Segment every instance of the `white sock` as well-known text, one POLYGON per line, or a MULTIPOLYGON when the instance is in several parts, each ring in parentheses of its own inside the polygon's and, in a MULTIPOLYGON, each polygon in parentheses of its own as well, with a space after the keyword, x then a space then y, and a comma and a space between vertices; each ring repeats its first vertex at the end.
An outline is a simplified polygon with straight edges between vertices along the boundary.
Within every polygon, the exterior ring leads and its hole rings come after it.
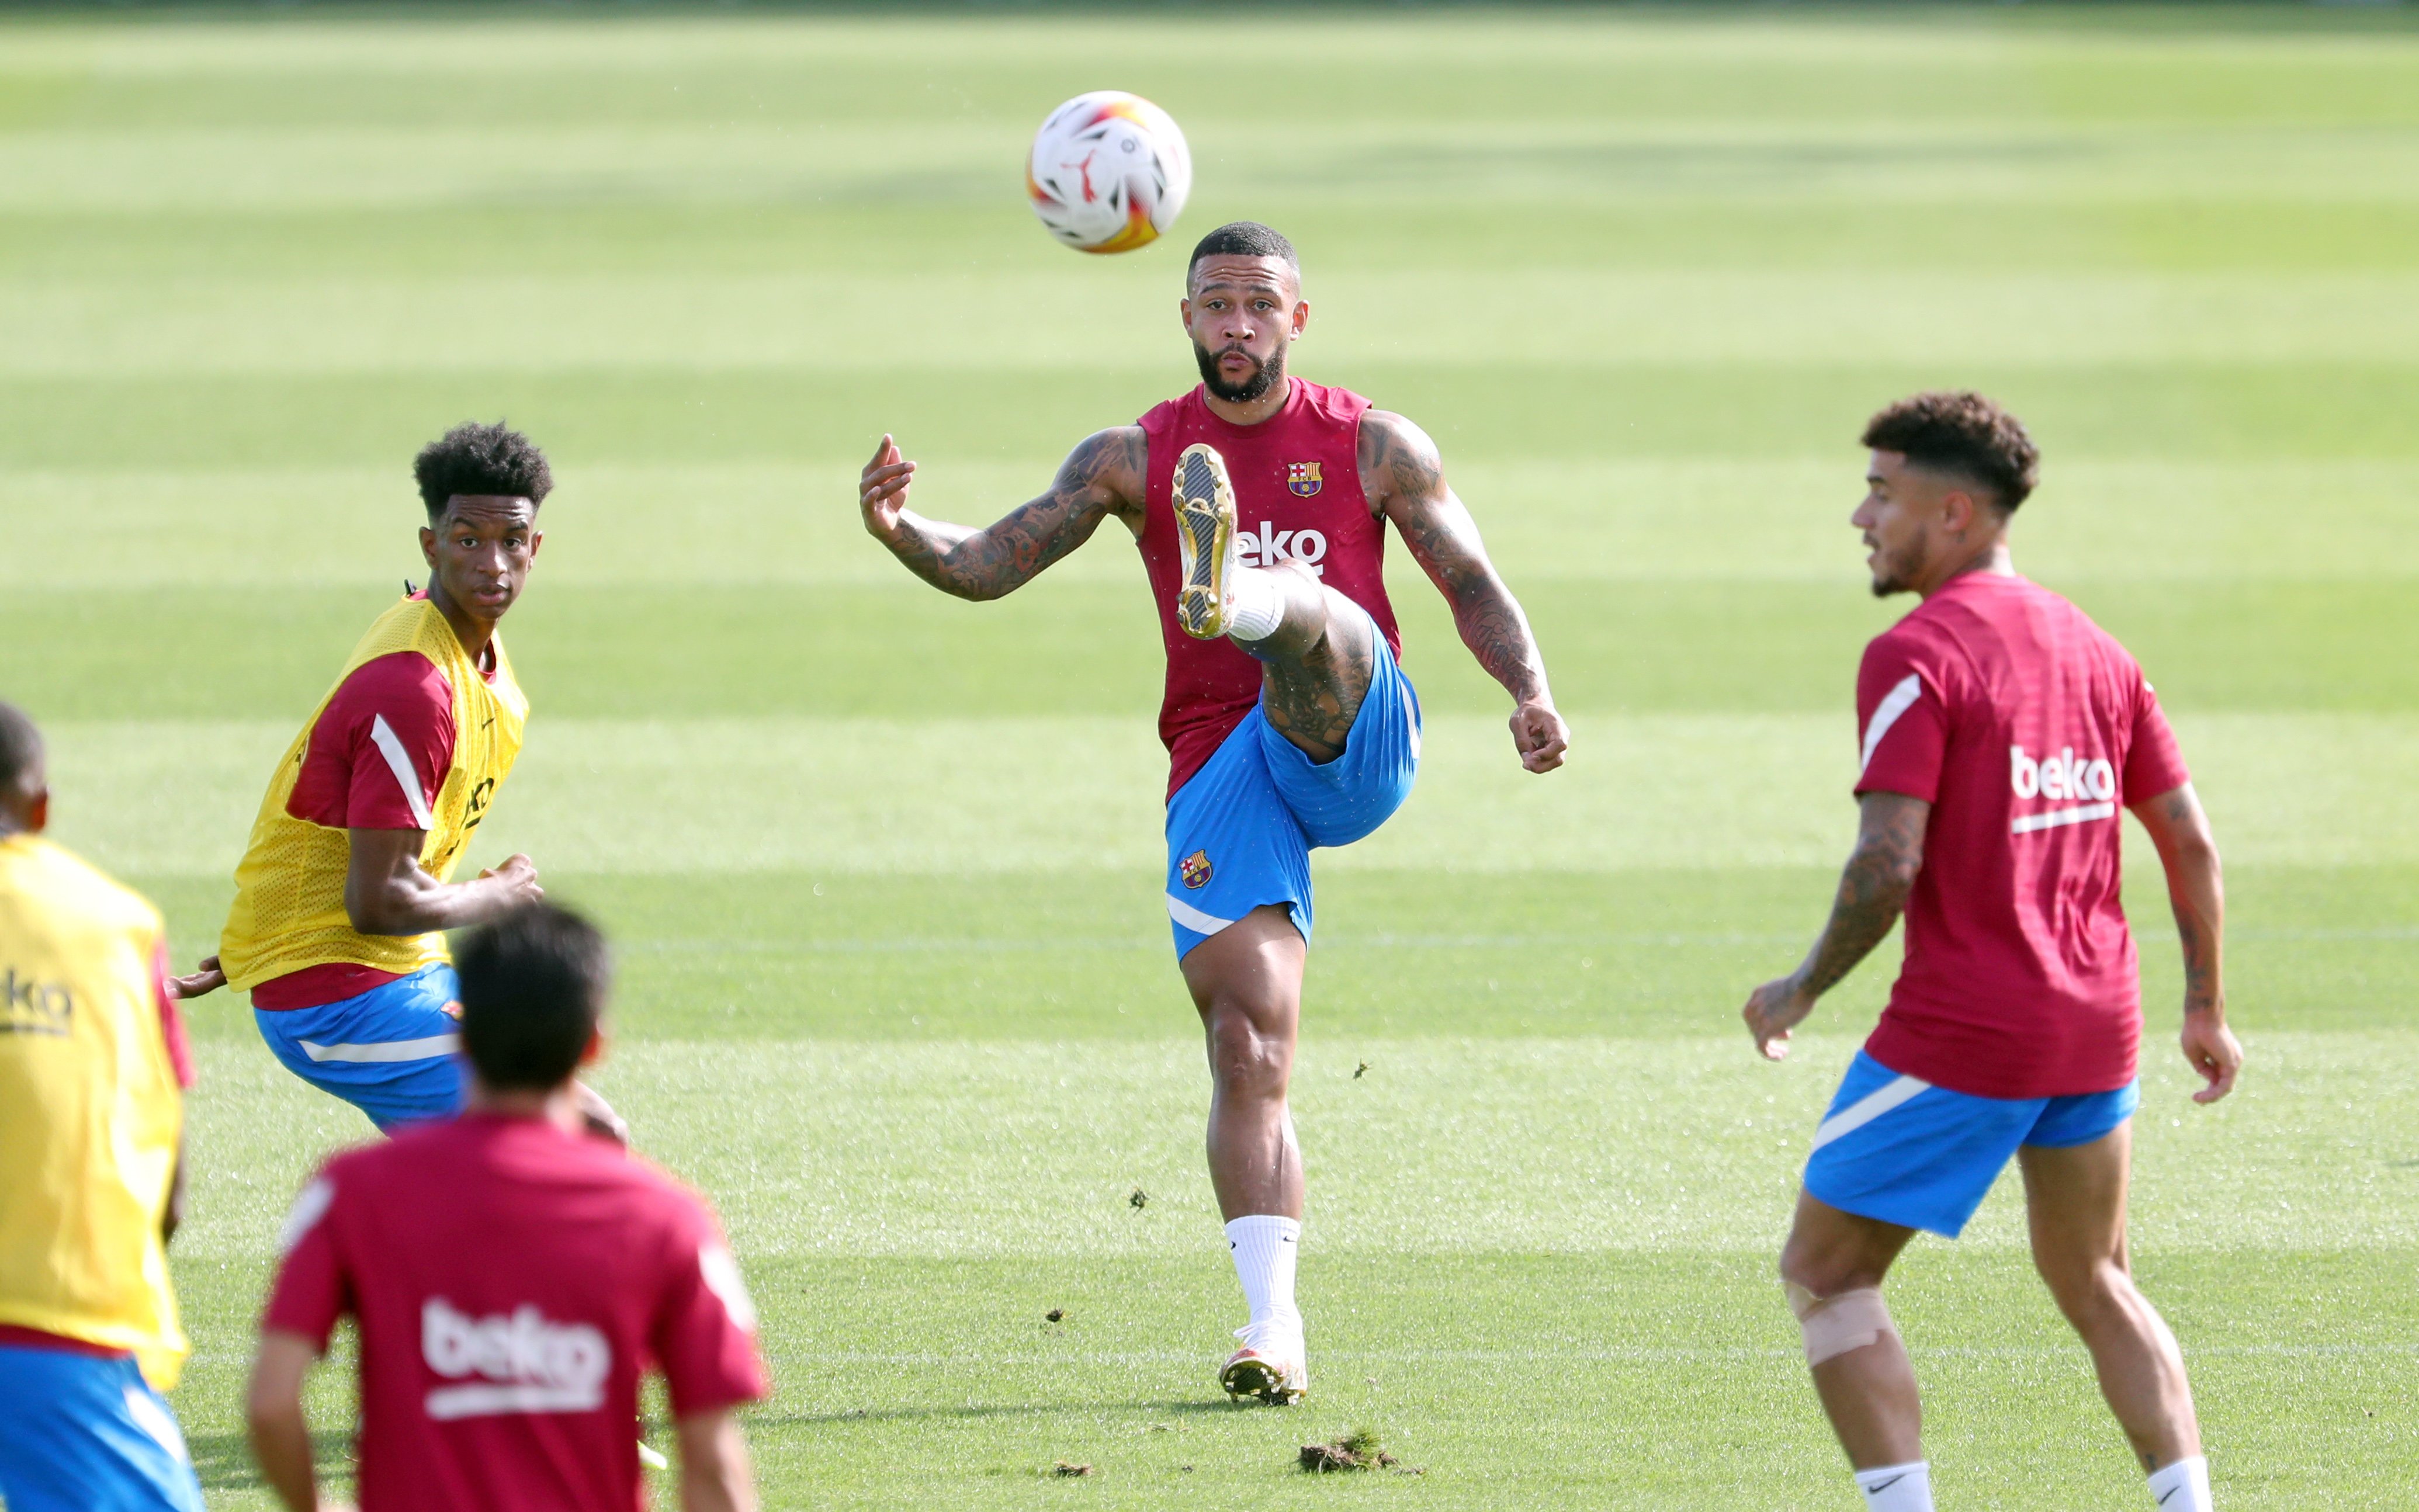
POLYGON ((1855 1471, 1856 1481, 1865 1499, 1868 1512, 1934 1512, 1927 1461, 1855 1471))
POLYGON ((2205 1456, 2196 1455, 2174 1462, 2149 1474, 2149 1489, 2162 1512, 2211 1512, 2212 1503, 2208 1466, 2205 1456))
POLYGON ((1302 1324, 1294 1295, 1301 1226, 1297 1220, 1276 1215, 1251 1215, 1233 1219, 1225 1226, 1233 1261, 1250 1310, 1251 1325, 1275 1323, 1298 1330, 1302 1324))
POLYGON ((1255 641, 1273 634, 1282 623, 1287 595, 1272 576, 1262 570, 1238 567, 1229 575, 1226 586, 1231 602, 1227 631, 1228 637, 1240 641, 1255 641))

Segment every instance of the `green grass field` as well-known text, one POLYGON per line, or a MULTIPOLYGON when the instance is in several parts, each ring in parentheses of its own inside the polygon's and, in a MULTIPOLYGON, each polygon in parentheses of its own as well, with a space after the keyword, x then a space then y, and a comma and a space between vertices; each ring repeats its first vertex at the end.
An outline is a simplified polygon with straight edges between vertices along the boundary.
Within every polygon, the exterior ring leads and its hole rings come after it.
MULTIPOLYGON (((360 630, 418 566, 408 456, 450 422, 508 415, 555 457, 545 558, 507 633, 536 712, 482 858, 520 848, 620 940, 619 1055, 602 1079, 649 1152, 713 1195, 756 1288, 779 1391, 750 1426, 772 1507, 1846 1507, 1856 1504, 1771 1273, 1806 1136, 1891 975, 1880 957, 1836 995, 1790 1064, 1753 1059, 1735 1006, 1805 947, 1852 830, 1854 658, 1900 609, 1867 597, 1852 532, 1863 416, 1918 385, 1984 386, 2030 420, 2048 459, 2017 558, 2133 644, 2174 713, 2231 864, 2233 1011, 2253 1059, 2235 1100, 2198 1110, 2171 1041, 2180 980, 2155 867, 2133 872, 2149 1006, 2134 1226, 2139 1271, 2185 1343, 2224 1505, 2303 1509, 2419 1505, 2419 28, 2404 11, 1983 10, 951 17, 653 16, 0 22, 0 688, 51 731, 58 835, 162 900, 187 961, 210 949, 267 771, 360 630), (1294 1411, 1230 1410, 1211 1381, 1240 1311, 1197 1149, 1208 1083, 1158 899, 1157 646, 1136 562, 1106 536, 1012 601, 967 607, 915 584, 856 526, 854 471, 886 428, 926 463, 918 507, 984 520, 1039 487, 1071 442, 1193 383, 1173 305, 1191 237, 1238 215, 1271 220, 1302 245, 1315 316, 1295 370, 1356 387, 1427 425, 1536 623, 1579 744, 1564 774, 1522 775, 1487 683, 1416 573, 1395 585, 1431 730, 1420 792, 1380 837, 1324 859, 1297 1110, 1313 1183, 1303 1273, 1315 1394, 1294 1411), (1054 246, 1019 201, 1019 155, 1048 106, 1111 85, 1156 98, 1189 130, 1198 184, 1173 243, 1093 260, 1054 246), (1314 1479, 1291 1469, 1296 1445, 1366 1424, 1425 1474, 1314 1479)), ((2057 1509, 2149 1504, 2081 1354, 2029 1273, 2011 1182, 1958 1245, 1918 1242, 1893 1292, 1921 1374, 1942 1506, 2057 1509)), ((197 1352, 177 1400, 216 1507, 266 1507, 241 1441, 238 1392, 277 1216, 309 1165, 365 1125, 274 1066, 236 999, 196 1005, 195 1212, 176 1257, 197 1352)), ((338 1469, 349 1398, 329 1371, 316 1400, 338 1469)))

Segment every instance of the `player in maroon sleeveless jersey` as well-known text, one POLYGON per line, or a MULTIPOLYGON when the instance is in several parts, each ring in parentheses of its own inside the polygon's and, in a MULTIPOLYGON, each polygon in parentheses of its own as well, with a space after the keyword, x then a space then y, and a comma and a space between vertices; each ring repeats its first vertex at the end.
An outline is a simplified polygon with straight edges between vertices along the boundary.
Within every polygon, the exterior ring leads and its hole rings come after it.
POLYGON ((2211 1103, 2231 1090, 2243 1053, 2226 1026, 2220 966, 2224 910, 2217 851, 2175 738, 2138 664, 2072 604, 2015 574, 2006 532, 2035 481, 2038 453, 2016 419, 1973 393, 1927 393, 1884 409, 1868 426, 1868 496, 1851 517, 1869 544, 1874 594, 1917 593, 1922 602, 1867 648, 1858 679, 1860 834, 1823 935, 1795 972, 1757 988, 1743 1013, 1761 1052, 1779 1060, 1795 1026, 1905 916, 1904 962, 1886 1011, 1817 1130, 1780 1269, 1820 1395, 1871 1512, 1932 1512, 1915 1376, 1879 1288, 1917 1228, 1955 1238, 2011 1157, 2021 1165, 2036 1266, 2091 1353, 2103 1392, 2142 1463, 2163 1512, 2210 1512, 2210 1483, 2191 1393, 2176 1340, 2131 1276, 2125 1211, 2141 1012, 2136 956, 2119 898, 2121 810, 2137 815, 2162 857, 2187 973, 2180 1045, 2211 1103))
POLYGON ((1418 426, 1349 393, 1287 377, 1286 354, 1308 317, 1293 247, 1267 226, 1240 222, 1213 231, 1194 248, 1180 310, 1203 380, 1198 389, 1078 445, 1048 492, 983 530, 929 520, 905 508, 916 468, 886 436, 860 480, 866 528, 924 581, 963 599, 994 599, 1020 587, 1115 517, 1136 540, 1160 613, 1168 668, 1159 729, 1173 759, 1167 812, 1167 904, 1181 970, 1204 1023, 1214 1088, 1208 1139, 1210 1167, 1251 1319, 1220 1379, 1231 1394, 1289 1402, 1306 1384, 1302 1323, 1292 1294, 1304 1187, 1287 1098, 1312 910, 1308 850, 1353 842, 1377 828, 1409 795, 1420 748, 1419 702, 1396 662, 1400 640, 1381 577, 1387 521, 1450 603, 1464 643, 1513 697, 1512 735, 1522 765, 1540 774, 1560 765, 1568 740, 1524 614, 1489 563, 1470 515, 1444 481, 1437 447, 1418 426))

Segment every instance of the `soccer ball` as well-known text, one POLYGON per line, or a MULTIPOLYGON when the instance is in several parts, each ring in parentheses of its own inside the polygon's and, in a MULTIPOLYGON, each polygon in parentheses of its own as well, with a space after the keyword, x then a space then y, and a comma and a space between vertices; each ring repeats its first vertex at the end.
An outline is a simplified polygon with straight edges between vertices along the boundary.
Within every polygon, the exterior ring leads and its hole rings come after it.
POLYGON ((1036 135, 1027 167, 1027 187, 1035 212, 1051 233, 1066 244, 1091 254, 1121 253, 1148 244, 1174 224, 1190 192, 1192 172, 1189 150, 1181 131, 1163 110, 1138 96, 1117 91, 1098 91, 1076 97, 1051 113, 1036 135))

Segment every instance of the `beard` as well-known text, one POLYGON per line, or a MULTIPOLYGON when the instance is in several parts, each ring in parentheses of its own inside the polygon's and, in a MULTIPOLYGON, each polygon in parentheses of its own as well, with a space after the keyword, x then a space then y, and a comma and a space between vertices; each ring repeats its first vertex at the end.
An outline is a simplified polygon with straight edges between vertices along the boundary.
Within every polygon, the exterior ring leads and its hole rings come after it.
POLYGON ((1205 387, 1210 394, 1224 401, 1235 403, 1248 403, 1265 397, 1285 377, 1285 351, 1282 345, 1266 363, 1256 363, 1252 374, 1240 384, 1229 384, 1219 373, 1219 363, 1225 352, 1213 353, 1195 342, 1196 363, 1205 387))
POLYGON ((1885 551, 1872 568, 1872 594, 1876 598, 1886 598, 1910 590, 1917 563, 1920 562, 1922 541, 1912 542, 1906 550, 1895 554, 1885 551))

